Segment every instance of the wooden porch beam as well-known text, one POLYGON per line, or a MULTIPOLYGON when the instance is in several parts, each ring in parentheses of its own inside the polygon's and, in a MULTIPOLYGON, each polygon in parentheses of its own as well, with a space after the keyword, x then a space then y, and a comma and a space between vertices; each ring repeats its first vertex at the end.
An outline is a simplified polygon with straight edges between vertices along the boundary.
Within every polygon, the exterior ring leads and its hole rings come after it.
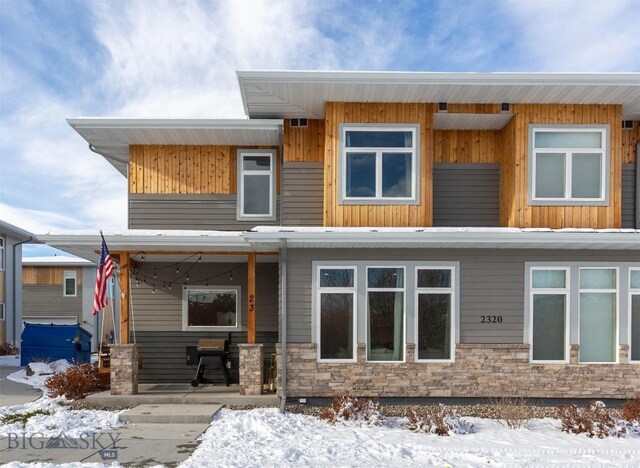
POLYGON ((120 339, 120 344, 129 344, 129 337, 130 333, 129 320, 130 311, 129 310, 129 296, 130 292, 129 287, 129 253, 119 253, 120 275, 120 289, 121 293, 120 300, 120 321, 119 325, 120 339))
POLYGON ((247 315, 248 313, 247 322, 247 344, 255 344, 256 334, 256 253, 251 252, 248 257, 247 271, 248 277, 247 282, 248 296, 247 315))

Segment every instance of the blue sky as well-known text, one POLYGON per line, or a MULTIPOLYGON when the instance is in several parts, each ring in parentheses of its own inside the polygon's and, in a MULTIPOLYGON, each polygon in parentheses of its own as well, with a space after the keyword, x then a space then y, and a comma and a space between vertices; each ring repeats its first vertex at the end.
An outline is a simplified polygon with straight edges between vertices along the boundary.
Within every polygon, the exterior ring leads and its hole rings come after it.
MULTIPOLYGON (((0 0, 0 218, 36 233, 76 229, 121 229, 126 227, 126 180, 100 157, 88 151, 86 144, 66 123, 64 118, 86 116, 244 118, 234 71, 252 69, 313 69, 453 71, 640 71, 640 6, 638 0, 560 1, 312 1, 290 0, 246 1, 0 0)), ((26 255, 39 255, 46 251, 41 247, 27 247, 26 255)))

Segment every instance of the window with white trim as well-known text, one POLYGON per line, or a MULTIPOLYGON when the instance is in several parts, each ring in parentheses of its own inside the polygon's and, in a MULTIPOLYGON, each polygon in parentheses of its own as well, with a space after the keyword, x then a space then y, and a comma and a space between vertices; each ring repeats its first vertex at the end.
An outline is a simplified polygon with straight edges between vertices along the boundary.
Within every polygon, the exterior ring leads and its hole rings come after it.
POLYGON ((367 274, 367 286, 366 290, 367 306, 367 361, 404 361, 405 297, 405 267, 380 267, 370 266, 366 268, 367 274))
POLYGON ((630 360, 634 362, 640 362, 640 268, 631 268, 630 271, 629 303, 630 313, 629 321, 630 331, 630 360))
POLYGON ((65 270, 63 273, 63 297, 73 297, 77 296, 77 271, 73 270, 65 270))
POLYGON ((405 203, 418 201, 419 146, 417 125, 345 125, 341 126, 341 202, 346 203, 405 203))
POLYGON ((240 325, 240 305, 241 295, 239 286, 213 286, 209 287, 197 286, 185 288, 183 298, 183 331, 196 331, 217 330, 238 329, 240 325))
POLYGON ((5 269, 5 254, 4 256, 5 241, 3 237, 0 237, 0 271, 5 269))
POLYGON ((318 359, 336 361, 355 361, 356 357, 356 268, 347 266, 319 266, 317 270, 317 294, 316 299, 317 303, 318 359))
POLYGON ((5 319, 5 305, 4 303, 0 303, 0 321, 4 321, 5 319))
POLYGON ((572 126, 568 125, 550 126, 529 125, 529 162, 529 203, 535 205, 606 205, 608 201, 608 179, 609 137, 608 126, 572 126))
POLYGON ((559 267, 532 267, 530 271, 530 325, 531 361, 536 362, 566 361, 569 337, 569 268, 559 267))
POLYGON ((618 268, 581 267, 579 271, 579 328, 580 346, 579 350, 580 362, 587 363, 611 363, 617 361, 617 343, 618 275, 618 268))
POLYGON ((416 315, 415 319, 416 333, 416 360, 444 360, 448 361, 453 359, 453 346, 455 342, 454 325, 454 303, 455 297, 454 271, 453 267, 416 267, 416 315))
POLYGON ((275 151, 267 150, 239 150, 238 155, 238 198, 237 219, 269 220, 275 219, 275 209, 276 182, 275 173, 275 151))

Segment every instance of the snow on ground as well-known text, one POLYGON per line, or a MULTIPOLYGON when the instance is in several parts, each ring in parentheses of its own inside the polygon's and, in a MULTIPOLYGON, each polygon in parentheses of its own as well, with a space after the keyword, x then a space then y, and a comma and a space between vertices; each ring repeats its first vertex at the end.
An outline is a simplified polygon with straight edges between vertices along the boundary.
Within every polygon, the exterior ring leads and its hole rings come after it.
POLYGON ((180 466, 184 468, 196 468, 209 465, 213 459, 220 466, 334 466, 468 466, 490 465, 501 466, 551 466, 555 465, 584 466, 596 465, 615 466, 640 466, 640 437, 634 436, 623 438, 591 439, 585 436, 561 433, 559 420, 551 419, 532 420, 527 429, 508 429, 495 420, 476 418, 465 418, 475 425, 475 433, 445 437, 411 432, 401 428, 399 418, 391 418, 393 425, 380 427, 359 427, 352 425, 330 425, 314 417, 294 414, 281 415, 276 409, 258 409, 247 411, 236 411, 223 409, 216 416, 193 455, 180 466))
POLYGON ((34 362, 27 365, 35 373, 29 377, 26 373, 26 368, 20 370, 8 375, 6 378, 12 381, 28 385, 41 390, 46 393, 45 382, 49 377, 55 373, 66 371, 71 365, 67 360, 63 359, 47 363, 43 362, 34 362))

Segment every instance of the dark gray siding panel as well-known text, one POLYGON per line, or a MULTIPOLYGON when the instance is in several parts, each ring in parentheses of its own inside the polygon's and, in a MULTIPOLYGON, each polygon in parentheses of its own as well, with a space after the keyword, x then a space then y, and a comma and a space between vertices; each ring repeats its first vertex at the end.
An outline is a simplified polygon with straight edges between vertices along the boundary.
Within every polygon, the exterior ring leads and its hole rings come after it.
POLYGON ((23 317, 76 317, 80 322, 82 319, 82 287, 78 284, 77 297, 63 297, 63 289, 62 285, 23 285, 23 317))
POLYGON ((637 198, 636 193, 636 164, 622 164, 622 228, 636 228, 635 217, 640 216, 637 212, 636 202, 637 198))
POLYGON ((295 226, 323 226, 323 198, 324 176, 323 163, 311 163, 289 162, 284 164, 284 206, 283 211, 284 225, 295 226))
MULTIPOLYGON (((144 332, 136 331, 136 340, 142 359, 142 367, 139 372, 139 381, 145 383, 188 383, 195 377, 196 366, 188 366, 185 361, 186 346, 194 346, 199 338, 213 338, 224 339, 231 338, 230 355, 232 366, 230 372, 233 382, 238 383, 238 344, 247 342, 246 332, 232 332, 231 334, 224 332, 144 332)), ((277 332, 264 332, 256 331, 256 342, 265 344, 263 346, 265 371, 270 364, 271 354, 275 352, 275 345, 277 338, 277 332)), ((213 371, 204 373, 206 378, 210 378, 220 383, 224 382, 223 373, 217 369, 213 371)))
POLYGON ((454 226, 495 227, 499 226, 499 184, 500 164, 460 164, 438 163, 434 165, 434 185, 433 194, 434 226, 454 226))
MULTIPOLYGON (((145 262, 141 275, 147 276, 147 283, 141 282, 139 287, 134 280, 132 290, 132 308, 136 331, 165 331, 170 332, 182 330, 182 306, 183 290, 181 286, 174 284, 170 291, 166 286, 176 278, 175 267, 165 268, 167 264, 145 262), (159 277, 153 281, 154 272, 159 277), (152 283, 155 283, 155 293, 153 291, 152 283), (161 289, 164 281, 165 289, 161 289)), ((278 330, 278 263, 258 263, 256 269, 256 332, 274 332, 278 330)), ((210 286, 220 286, 239 285, 241 289, 241 325, 246 328, 247 282, 247 272, 246 263, 203 263, 195 265, 189 273, 191 284, 199 279, 210 278, 207 282, 210 286), (233 280, 229 272, 232 268, 233 280)), ((204 280, 197 283, 204 285, 204 280)))
POLYGON ((348 249, 288 249, 289 264, 288 315, 288 341, 303 343, 312 341, 312 262, 317 260, 328 261, 334 260, 379 261, 460 261, 460 338, 462 343, 522 343, 524 330, 524 282, 525 262, 534 261, 630 261, 629 253, 613 251, 576 251, 522 250, 422 249, 348 249), (499 324, 481 324, 480 315, 503 315, 503 322, 499 324))
MULTIPOLYGON (((258 225, 277 225, 278 221, 237 221, 237 195, 163 195, 129 194, 129 229, 175 229, 198 230, 249 230, 258 225)), ((279 216, 279 200, 277 200, 276 207, 277 216, 279 216)))

